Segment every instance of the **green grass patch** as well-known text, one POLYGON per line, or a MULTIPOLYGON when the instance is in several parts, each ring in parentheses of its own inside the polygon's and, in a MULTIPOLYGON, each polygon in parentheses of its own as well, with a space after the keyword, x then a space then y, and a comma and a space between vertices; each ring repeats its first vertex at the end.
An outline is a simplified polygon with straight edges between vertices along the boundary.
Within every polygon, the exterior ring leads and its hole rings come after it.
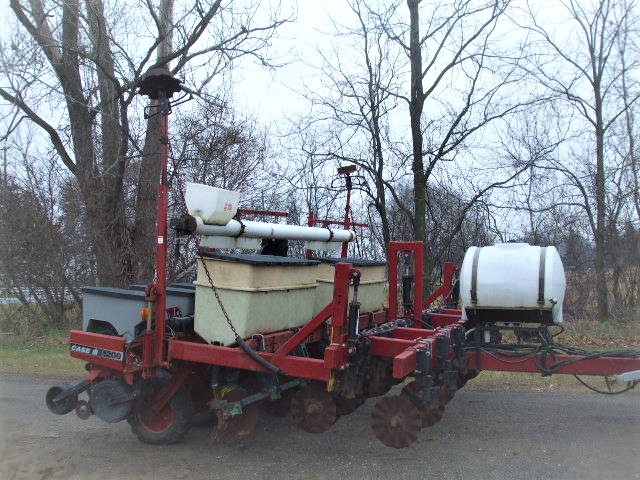
POLYGON ((0 305, 0 373, 11 373, 45 375, 78 375, 84 372, 84 362, 73 359, 69 356, 69 329, 78 328, 81 324, 80 307, 73 304, 66 305, 64 318, 59 320, 59 324, 52 324, 38 305, 24 305, 17 303, 0 305))
POLYGON ((12 373, 42 375, 76 376, 85 373, 83 362, 69 357, 68 334, 64 336, 41 337, 31 341, 10 335, 0 335, 0 373, 12 373))

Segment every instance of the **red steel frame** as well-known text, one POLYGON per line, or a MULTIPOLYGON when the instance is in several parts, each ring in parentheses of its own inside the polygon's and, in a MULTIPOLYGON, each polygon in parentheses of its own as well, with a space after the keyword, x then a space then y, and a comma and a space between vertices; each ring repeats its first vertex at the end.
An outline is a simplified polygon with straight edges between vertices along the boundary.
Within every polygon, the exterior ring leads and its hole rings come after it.
MULTIPOLYGON (((350 175, 350 173, 356 170, 355 165, 345 168, 339 168, 337 173, 346 175, 347 191, 346 204, 345 209, 344 220, 343 225, 345 230, 349 230, 351 225, 351 218, 350 205, 352 185, 350 175)), ((348 252, 348 242, 343 242, 341 250, 341 257, 346 259, 348 252)))
MULTIPOLYGON (((256 352, 281 369, 284 375, 326 381, 330 378, 332 369, 344 369, 348 364, 349 348, 347 344, 347 313, 350 282, 355 270, 348 263, 337 263, 335 267, 333 300, 323 310, 297 332, 281 332, 282 339, 273 352, 261 351, 256 352), (323 359, 311 358, 289 355, 296 347, 311 338, 318 338, 317 333, 331 317, 330 344, 326 349, 323 359)), ((177 361, 183 361, 224 366, 253 371, 267 371, 238 347, 227 347, 202 343, 192 340, 165 339, 160 350, 165 353, 158 364, 165 366, 177 361), (163 347, 168 343, 168 349, 163 347)), ((71 330, 71 342, 94 347, 125 352, 126 348, 123 337, 113 337, 75 330, 71 330)), ((95 367, 100 368, 104 367, 123 373, 130 373, 140 368, 127 366, 127 358, 125 354, 122 361, 101 358, 88 354, 71 351, 71 356, 90 362, 95 367)), ((148 334, 143 341, 143 358, 147 357, 147 342, 148 334)), ((148 365, 143 362, 144 370, 148 365)))
POLYGON ((457 272, 458 268, 456 264, 452 262, 445 262, 443 270, 443 284, 431 294, 424 302, 424 306, 428 306, 432 304, 441 296, 444 304, 450 304, 455 281, 455 273, 457 272))
POLYGON ((168 199, 168 177, 167 173, 168 155, 168 114, 160 114, 161 173, 157 193, 156 209, 157 213, 156 226, 155 283, 147 286, 147 297, 153 305, 153 312, 149 312, 148 315, 153 315, 155 322, 155 329, 147 328, 144 333, 143 342, 143 374, 145 378, 153 375, 153 367, 162 365, 164 356, 166 311, 167 265, 168 199))
POLYGON ((154 365, 162 365, 165 355, 164 349, 165 343, 166 301, 167 275, 167 243, 168 237, 167 232, 168 200, 169 189, 167 172, 168 152, 168 114, 160 114, 161 126, 161 173, 160 184, 158 185, 157 216, 156 224, 157 232, 156 255, 156 276, 155 280, 156 286, 155 317, 154 365))
POLYGON ((414 261, 413 274, 414 278, 413 295, 413 327, 421 325, 423 305, 422 297, 423 293, 424 263, 424 250, 422 242, 391 242, 389 249, 389 317, 393 319, 397 318, 399 313, 398 306, 398 253, 409 253, 413 254, 414 261))
MULTIPOLYGON (((602 357, 590 359, 583 359, 578 362, 560 366, 552 373, 603 376, 610 376, 640 369, 640 359, 636 358, 612 357, 602 357)), ((475 352, 467 352, 469 368, 477 370, 523 372, 540 373, 539 363, 544 363, 544 357, 540 357, 536 360, 532 356, 515 360, 511 357, 494 353, 489 354, 481 351, 479 355, 475 352)), ((556 354, 553 358, 553 362, 570 361, 582 358, 581 356, 556 354)))
MULTIPOLYGON (((345 230, 349 230, 352 226, 357 227, 369 227, 369 224, 353 222, 351 216, 351 208, 350 206, 352 185, 350 175, 357 170, 356 165, 348 165, 348 166, 337 168, 338 175, 346 175, 347 196, 346 197, 345 212, 343 221, 317 219, 314 211, 308 211, 307 224, 310 228, 319 224, 325 227, 329 227, 331 225, 337 225, 342 226, 345 230)), ((348 242, 343 242, 341 248, 341 258, 346 258, 348 253, 348 242)), ((305 252, 306 258, 311 258, 313 251, 308 249, 305 252)))

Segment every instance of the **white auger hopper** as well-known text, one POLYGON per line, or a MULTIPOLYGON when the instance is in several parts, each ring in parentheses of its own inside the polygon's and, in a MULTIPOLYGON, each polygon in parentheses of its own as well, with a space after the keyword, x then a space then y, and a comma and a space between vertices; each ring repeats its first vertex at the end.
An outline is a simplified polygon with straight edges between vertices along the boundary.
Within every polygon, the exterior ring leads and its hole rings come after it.
POLYGON ((187 182, 185 192, 185 201, 189 215, 202 219, 203 224, 220 225, 225 225, 236 215, 240 198, 240 193, 202 184, 187 182))
POLYGON ((562 307, 566 285, 564 270, 560 257, 555 247, 532 246, 525 243, 503 243, 486 247, 472 247, 467 250, 460 272, 460 293, 463 311, 468 319, 489 322, 501 321, 510 322, 551 323, 562 323, 562 307))

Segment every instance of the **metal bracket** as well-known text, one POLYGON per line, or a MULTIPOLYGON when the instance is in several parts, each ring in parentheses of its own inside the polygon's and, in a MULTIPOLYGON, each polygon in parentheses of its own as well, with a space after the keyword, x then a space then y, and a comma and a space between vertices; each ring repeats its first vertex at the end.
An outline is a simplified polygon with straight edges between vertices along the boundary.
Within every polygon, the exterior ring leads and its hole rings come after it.
POLYGON ((234 249, 255 250, 259 248, 260 246, 261 239, 257 238, 252 238, 240 237, 236 238, 232 237, 214 236, 203 236, 200 245, 201 247, 223 249, 234 249))
POLYGON ((341 243, 333 242, 311 241, 307 241, 309 242, 305 242, 304 248, 310 250, 338 251, 342 250, 341 249, 341 243))

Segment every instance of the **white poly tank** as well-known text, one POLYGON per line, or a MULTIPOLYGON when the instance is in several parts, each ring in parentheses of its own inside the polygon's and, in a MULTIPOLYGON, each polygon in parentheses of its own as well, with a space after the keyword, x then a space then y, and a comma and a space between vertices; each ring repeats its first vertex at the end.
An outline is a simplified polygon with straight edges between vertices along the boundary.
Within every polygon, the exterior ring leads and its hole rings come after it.
POLYGON ((534 246, 524 243, 502 243, 486 247, 472 247, 467 250, 460 272, 460 298, 466 318, 483 322, 511 322, 562 323, 562 308, 566 285, 564 270, 558 251, 552 246, 546 247, 534 246))

